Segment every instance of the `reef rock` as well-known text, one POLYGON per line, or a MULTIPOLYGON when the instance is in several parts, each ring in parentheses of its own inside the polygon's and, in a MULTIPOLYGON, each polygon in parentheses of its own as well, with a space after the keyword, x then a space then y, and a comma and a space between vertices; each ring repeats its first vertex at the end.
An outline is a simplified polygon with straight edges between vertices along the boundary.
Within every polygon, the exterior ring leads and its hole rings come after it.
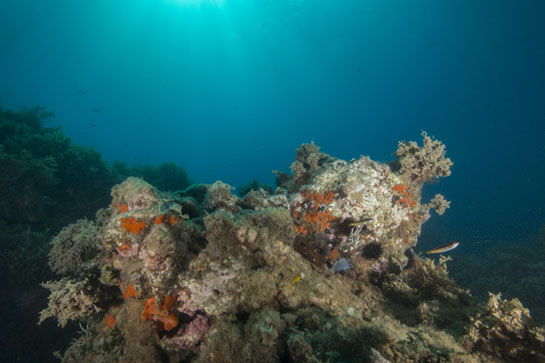
MULTIPOLYGON (((502 344, 490 332, 471 322, 471 317, 484 316, 487 307, 480 307, 448 277, 444 258, 437 264, 429 260, 422 261, 412 250, 432 206, 443 212, 449 205, 441 196, 426 204, 420 200, 423 181, 449 174, 450 160, 444 157, 444 146, 424 134, 424 145, 421 149, 416 143, 403 144, 397 154, 400 159, 389 164, 377 163, 363 156, 356 160, 344 161, 325 154, 314 144, 304 144, 297 152, 291 175, 278 172, 277 189, 273 194, 262 189, 253 190, 240 199, 231 193, 232 188, 223 182, 189 187, 185 192, 163 193, 140 179, 132 178, 113 188, 110 209, 100 211, 95 222, 78 222, 77 227, 65 229, 56 240, 51 265, 58 272, 72 272, 71 278, 45 284, 52 290, 50 305, 42 314, 42 319, 56 316, 62 326, 69 320, 87 321, 87 331, 69 347, 63 357, 64 361, 176 362, 181 361, 207 362, 432 361, 472 362, 501 360, 503 351, 493 349, 494 344, 502 344), (93 255, 84 258, 85 251, 93 251, 93 255)), ((532 322, 525 318, 517 332, 524 331, 532 322)), ((542 357, 529 351, 524 357, 542 357)), ((519 340, 518 349, 527 348, 519 340)))

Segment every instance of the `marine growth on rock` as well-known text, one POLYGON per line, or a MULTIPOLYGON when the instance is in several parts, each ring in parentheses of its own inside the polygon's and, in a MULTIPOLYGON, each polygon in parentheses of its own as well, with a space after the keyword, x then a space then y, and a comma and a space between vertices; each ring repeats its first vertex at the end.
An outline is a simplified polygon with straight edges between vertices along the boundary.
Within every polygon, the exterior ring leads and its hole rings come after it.
POLYGON ((140 179, 131 177, 113 188, 111 207, 98 213, 95 222, 80 221, 57 236, 50 264, 57 271, 71 276, 43 285, 52 291, 48 307, 41 313, 41 321, 52 316, 63 326, 70 320, 86 322, 85 334, 78 338, 63 355, 64 362, 190 362, 316 362, 320 361, 369 362, 449 361, 456 362, 500 361, 513 352, 493 348, 502 343, 493 333, 516 334, 517 358, 544 359, 543 331, 531 326, 531 320, 518 303, 509 304, 495 297, 488 307, 479 306, 447 276, 445 259, 438 264, 428 259, 422 259, 413 251, 423 223, 429 219, 432 206, 442 214, 449 204, 441 195, 426 203, 421 200, 422 182, 449 174, 450 160, 444 157, 444 145, 424 134, 424 147, 414 143, 399 144, 398 160, 388 164, 374 162, 366 156, 348 162, 329 156, 313 144, 305 144, 297 151, 291 174, 277 173, 277 191, 251 190, 242 199, 233 194, 231 186, 219 181, 211 185, 190 186, 184 192, 164 193, 140 179), (503 320, 514 308, 523 313, 514 329, 503 320), (93 251, 92 258, 81 258, 85 251, 93 251), (523 334, 531 334, 532 340, 524 343, 523 334))

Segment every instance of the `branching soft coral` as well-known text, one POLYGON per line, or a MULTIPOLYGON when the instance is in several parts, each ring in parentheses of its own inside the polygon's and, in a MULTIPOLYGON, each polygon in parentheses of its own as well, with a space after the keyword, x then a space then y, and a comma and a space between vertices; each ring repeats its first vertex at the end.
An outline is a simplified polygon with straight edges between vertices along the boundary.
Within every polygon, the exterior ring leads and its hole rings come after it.
POLYGON ((321 147, 317 146, 313 141, 309 144, 302 144, 300 148, 296 150, 296 155, 294 163, 290 167, 293 173, 298 177, 299 177, 305 172, 316 170, 318 167, 320 162, 327 159, 328 155, 319 151, 321 147))
POLYGON ((442 215, 450 206, 451 202, 446 200, 441 194, 436 194, 430 201, 427 206, 434 209, 437 213, 437 214, 442 215))
POLYGON ((394 153, 398 158, 399 173, 408 181, 420 184, 431 181, 437 178, 451 175, 450 167, 454 164, 450 159, 445 157, 446 148, 443 143, 428 136, 426 132, 422 132, 423 144, 421 147, 414 141, 408 142, 399 142, 397 151, 394 153))
POLYGON ((518 299, 503 300, 500 294, 489 293, 489 301, 483 311, 473 318, 473 326, 466 337, 475 349, 499 356, 508 357, 516 361, 535 362, 545 361, 545 330, 539 327, 535 327, 529 312, 518 299))
POLYGON ((98 249, 100 245, 96 238, 97 228, 94 222, 85 219, 81 219, 76 222, 62 229, 52 241, 52 248, 49 257, 49 264, 52 270, 58 273, 63 274, 70 272, 74 272, 81 271, 87 255, 92 254, 91 252, 98 249))
POLYGON ((296 186, 302 183, 325 162, 330 158, 330 156, 320 151, 320 148, 312 142, 311 143, 303 144, 296 151, 295 161, 291 164, 290 169, 293 175, 289 175, 285 173, 275 170, 274 172, 277 176, 276 182, 278 186, 289 189, 295 190, 296 186))
POLYGON ((51 291, 49 299, 48 307, 40 312, 40 317, 39 324, 49 317, 56 317, 58 321, 58 325, 64 328, 69 320, 77 320, 85 316, 102 311, 96 306, 97 300, 95 297, 86 293, 88 282, 87 280, 76 280, 64 278, 59 281, 49 281, 41 285, 51 291))

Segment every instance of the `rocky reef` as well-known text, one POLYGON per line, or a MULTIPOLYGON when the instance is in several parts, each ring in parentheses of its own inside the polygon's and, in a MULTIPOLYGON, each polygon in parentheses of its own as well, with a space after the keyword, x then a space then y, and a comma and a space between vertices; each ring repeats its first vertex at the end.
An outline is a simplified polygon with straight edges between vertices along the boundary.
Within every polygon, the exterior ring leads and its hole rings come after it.
POLYGON ((505 301, 493 294, 488 305, 478 306, 467 291, 460 288, 447 275, 447 257, 436 261, 421 258, 413 252, 423 224, 430 218, 431 208, 442 214, 450 204, 440 195, 425 203, 420 195, 424 182, 450 175, 451 160, 445 157, 445 145, 423 133, 423 144, 400 142, 394 163, 376 163, 367 157, 346 161, 324 154, 314 143, 302 145, 291 168, 292 174, 277 172, 277 191, 251 189, 240 198, 233 194, 230 186, 220 181, 210 185, 193 185, 181 192, 162 192, 141 179, 131 177, 113 188, 111 206, 98 212, 95 221, 81 220, 62 230, 54 240, 49 266, 66 277, 43 284, 51 291, 48 307, 42 311, 40 322, 54 316, 62 326, 69 320, 81 321, 82 335, 59 357, 66 362, 183 362, 408 362, 462 362, 545 361, 544 329, 533 326, 530 316, 518 301, 505 301))
POLYGON ((5 362, 54 362, 51 351, 65 348, 78 329, 78 324, 70 324, 63 330, 57 329, 53 320, 46 321, 40 329, 36 329, 36 316, 46 303, 48 291, 39 286, 40 282, 56 278, 55 273, 69 276, 81 273, 82 262, 95 257, 99 243, 93 221, 96 211, 109 205, 111 199, 109 193, 112 187, 130 176, 139 176, 161 190, 173 190, 184 189, 192 183, 184 168, 171 162, 156 166, 130 166, 121 162, 107 163, 99 152, 91 148, 74 143, 59 127, 47 127, 54 118, 54 114, 41 106, 23 107, 16 110, 3 109, 0 105, 0 231, 0 275, 2 279, 3 292, 0 298, 0 310, 8 312, 4 317, 0 335, 0 355, 5 362), (54 242, 55 249, 51 250, 51 238, 58 234, 54 242), (53 264, 48 265, 48 253, 59 257, 49 259, 53 264), (80 220, 64 229, 64 233, 59 233, 63 227, 80 220))

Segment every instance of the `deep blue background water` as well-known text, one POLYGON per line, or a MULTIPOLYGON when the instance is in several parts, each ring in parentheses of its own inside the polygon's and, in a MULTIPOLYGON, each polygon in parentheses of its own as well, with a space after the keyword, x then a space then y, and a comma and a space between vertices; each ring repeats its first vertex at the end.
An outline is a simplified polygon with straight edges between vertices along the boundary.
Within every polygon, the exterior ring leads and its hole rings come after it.
POLYGON ((4 108, 41 104, 58 115, 52 125, 60 125, 78 143, 96 147, 108 161, 123 160, 131 164, 158 164, 169 160, 183 165, 196 182, 214 182, 217 178, 237 187, 255 178, 273 184, 273 168, 287 171, 299 144, 313 140, 327 153, 347 160, 365 153, 376 160, 390 160, 399 140, 419 140, 422 129, 444 142, 454 163, 452 176, 426 188, 427 194, 441 192, 454 203, 445 216, 433 218, 426 226, 423 244, 439 244, 456 238, 465 249, 478 249, 498 241, 519 241, 533 237, 545 220, 545 0, 418 1, 311 0, 129 0, 1 0, 0 5, 0 105, 4 108))

